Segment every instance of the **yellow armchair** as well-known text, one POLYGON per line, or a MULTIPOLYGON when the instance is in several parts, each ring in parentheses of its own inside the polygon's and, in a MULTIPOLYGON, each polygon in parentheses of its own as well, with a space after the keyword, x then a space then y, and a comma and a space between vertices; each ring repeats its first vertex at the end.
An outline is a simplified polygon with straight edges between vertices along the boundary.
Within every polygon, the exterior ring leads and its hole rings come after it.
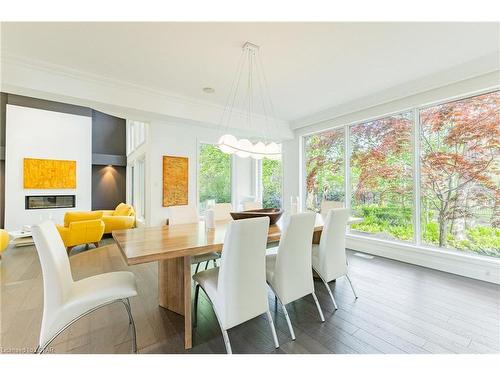
POLYGON ((7 231, 3 229, 0 229, 0 259, 2 253, 7 247, 9 243, 9 235, 7 231))
POLYGON ((102 213, 98 212, 79 212, 75 211, 71 212, 66 212, 64 219, 64 226, 60 225, 56 225, 65 246, 69 253, 73 247, 79 245, 92 243, 97 247, 99 246, 99 242, 102 238, 105 226, 102 220, 102 213))
POLYGON ((129 229, 135 227, 135 212, 134 208, 130 205, 124 203, 120 203, 114 210, 110 210, 92 211, 98 213, 102 213, 102 221, 104 222, 105 228, 104 233, 109 234, 114 230, 129 229))

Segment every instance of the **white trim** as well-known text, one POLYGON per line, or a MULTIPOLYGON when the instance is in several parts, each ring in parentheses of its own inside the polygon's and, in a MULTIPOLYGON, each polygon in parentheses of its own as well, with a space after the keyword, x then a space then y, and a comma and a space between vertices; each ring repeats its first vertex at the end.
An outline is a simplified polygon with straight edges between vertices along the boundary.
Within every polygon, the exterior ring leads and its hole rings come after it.
POLYGON ((436 106, 447 103, 458 101, 469 98, 486 94, 494 92, 500 90, 500 84, 495 84, 493 85, 482 89, 470 91, 464 94, 460 94, 452 96, 447 97, 443 99, 436 100, 424 103, 425 104, 416 105, 415 108, 420 111, 431 107, 436 106))
POLYGON ((420 148, 420 111, 416 107, 413 111, 413 125, 412 130, 413 162, 412 169, 414 187, 413 192, 413 202, 414 206, 412 211, 414 234, 414 242, 417 246, 421 245, 421 224, 422 219, 421 216, 421 186, 420 181, 421 177, 420 148))
POLYGON ((300 180, 301 178, 299 189, 299 199, 301 207, 303 212, 307 212, 306 203, 306 199, 307 195, 305 187, 306 181, 306 165, 305 150, 306 148, 305 143, 306 141, 305 136, 302 136, 299 141, 299 169, 300 167, 299 176, 300 180))
POLYGON ((373 108, 421 94, 469 80, 490 74, 498 71, 498 54, 492 52, 491 54, 475 59, 453 67, 441 72, 436 73, 380 91, 373 95, 370 95, 349 101, 297 119, 293 119, 290 123, 291 129, 296 130, 329 121, 334 118, 343 117, 358 112, 358 108, 368 109, 373 108))
POLYGON ((344 206, 347 208, 351 208, 351 196, 352 192, 351 183, 350 164, 351 156, 350 130, 350 126, 345 126, 344 129, 344 189, 344 206))
POLYGON ((484 281, 500 284, 500 259, 485 256, 475 255, 471 255, 450 250, 421 246, 399 242, 389 241, 373 238, 368 238, 361 235, 349 234, 346 237, 346 247, 350 249, 409 263, 443 271, 484 281))
MULTIPOLYGON (((2 73, 1 91, 10 93, 90 107, 123 118, 142 118, 146 121, 181 119, 197 122, 201 126, 216 129, 220 124, 221 115, 224 109, 222 105, 181 95, 166 91, 154 89, 146 86, 80 70, 40 60, 23 57, 2 51, 0 58, 2 73)), ((249 128, 247 124, 248 113, 234 108, 231 122, 229 128, 247 132, 255 136, 259 133, 249 128)), ((293 138, 293 133, 290 129, 287 121, 280 119, 272 119, 276 126, 273 138, 280 140, 293 138)), ((261 129, 268 120, 265 116, 255 113, 251 115, 256 129, 261 129)))

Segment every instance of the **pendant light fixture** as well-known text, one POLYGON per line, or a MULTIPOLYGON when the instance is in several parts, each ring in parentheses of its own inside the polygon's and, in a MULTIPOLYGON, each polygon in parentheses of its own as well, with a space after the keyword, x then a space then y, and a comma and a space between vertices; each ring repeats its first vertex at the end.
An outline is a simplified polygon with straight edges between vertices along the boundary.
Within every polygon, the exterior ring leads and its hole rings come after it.
POLYGON ((239 63, 224 110, 221 121, 221 125, 224 129, 218 143, 218 148, 223 152, 227 154, 235 154, 239 157, 244 158, 251 157, 258 160, 265 158, 273 160, 281 159, 281 145, 273 141, 270 134, 271 126, 276 127, 274 111, 268 88, 266 77, 264 73, 262 61, 259 54, 259 46, 246 42, 243 46, 239 63), (243 97, 244 104, 239 106, 239 108, 243 107, 246 112, 246 119, 248 130, 261 134, 260 139, 253 143, 248 139, 239 139, 228 132, 229 127, 235 107, 235 103, 239 93, 244 90, 240 87, 246 83, 246 91, 243 97), (260 106, 262 108, 265 126, 258 129, 254 129, 255 125, 253 122, 255 117, 254 110, 260 106), (257 86, 256 94, 260 94, 260 101, 255 101, 257 95, 254 96, 254 88, 256 83, 257 86), (271 113, 271 119, 267 114, 271 113))

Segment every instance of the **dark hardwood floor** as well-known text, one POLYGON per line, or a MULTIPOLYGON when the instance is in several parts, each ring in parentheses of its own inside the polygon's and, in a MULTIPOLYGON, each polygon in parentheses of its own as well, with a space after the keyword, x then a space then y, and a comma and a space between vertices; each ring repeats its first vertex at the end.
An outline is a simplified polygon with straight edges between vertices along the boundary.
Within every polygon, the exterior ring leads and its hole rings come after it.
MULTIPOLYGON (((292 342, 281 308, 275 306, 274 297, 269 292, 269 302, 274 318, 281 348, 275 349, 265 316, 261 316, 230 330, 229 335, 234 353, 402 353, 500 353, 500 286, 379 257, 368 258, 360 257, 349 251, 350 274, 359 296, 356 301, 346 280, 342 278, 330 284, 340 310, 334 311, 331 301, 322 283, 315 281, 315 289, 326 319, 324 323, 320 322, 312 297, 308 296, 287 306, 295 330, 296 340, 292 342)), ((214 312, 201 291, 197 325, 194 329, 193 348, 187 352, 183 350, 183 321, 179 316, 158 307, 156 302, 157 284, 157 268, 155 264, 126 267, 114 246, 106 246, 99 249, 87 251, 71 257, 72 270, 76 279, 102 272, 129 269, 135 273, 138 281, 139 295, 131 301, 137 327, 138 343, 140 353, 225 353, 224 345, 214 312)), ((39 264, 35 248, 11 248, 4 256, 2 262, 1 338, 0 345, 3 351, 36 346, 40 322, 43 297, 39 264)), ((130 351, 130 339, 126 315, 122 306, 116 304, 97 311, 84 318, 55 341, 52 348, 55 353, 126 353, 130 351)), ((104 243, 112 243, 108 238, 104 243)))

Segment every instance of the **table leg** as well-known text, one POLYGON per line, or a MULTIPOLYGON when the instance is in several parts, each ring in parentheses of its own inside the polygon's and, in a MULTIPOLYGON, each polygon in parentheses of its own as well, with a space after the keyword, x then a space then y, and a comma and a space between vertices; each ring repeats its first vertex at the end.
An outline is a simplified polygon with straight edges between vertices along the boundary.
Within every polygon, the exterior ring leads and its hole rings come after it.
POLYGON ((184 321, 185 339, 184 341, 185 349, 190 349, 192 346, 192 326, 191 303, 191 258, 187 255, 186 257, 163 260, 158 262, 159 294, 159 305, 169 310, 184 316, 184 321))
MULTIPOLYGON (((315 231, 313 234, 313 238, 312 243, 315 244, 319 244, 322 232, 320 231, 315 231)), ((313 270, 313 276, 314 278, 319 280, 320 278, 318 274, 313 270)))
POLYGON ((312 243, 314 244, 318 244, 320 243, 321 233, 323 232, 319 231, 317 231, 313 233, 313 238, 312 243))

